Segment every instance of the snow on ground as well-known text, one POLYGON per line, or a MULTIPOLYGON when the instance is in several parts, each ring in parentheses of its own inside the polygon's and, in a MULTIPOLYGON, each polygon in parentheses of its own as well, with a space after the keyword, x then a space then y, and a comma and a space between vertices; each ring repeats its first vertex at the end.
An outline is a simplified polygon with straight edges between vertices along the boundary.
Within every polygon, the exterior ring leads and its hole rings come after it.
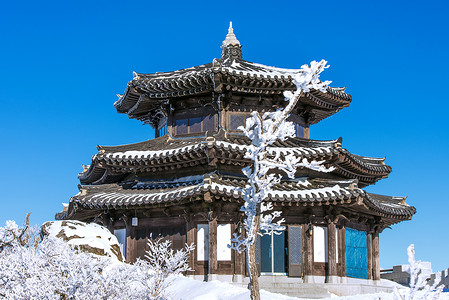
MULTIPOLYGON (((205 282, 184 277, 178 277, 173 282, 173 283, 166 291, 169 296, 173 300, 249 300, 249 291, 245 288, 232 285, 233 284, 217 281, 205 282)), ((330 298, 326 299, 337 300, 391 300, 396 300, 393 293, 379 292, 381 293, 338 297, 334 295, 330 298)), ((307 298, 299 298, 286 296, 261 290, 261 300, 310 300, 307 298)), ((443 293, 439 298, 443 300, 449 300, 449 293, 443 293)))
MULTIPOLYGON (((233 284, 217 281, 205 282, 184 277, 180 277, 175 279, 172 285, 167 290, 169 296, 174 300, 249 300, 249 291, 245 288, 232 285, 233 284)), ((261 290, 261 299, 269 300, 276 300, 301 299, 299 298, 294 298, 261 290)))

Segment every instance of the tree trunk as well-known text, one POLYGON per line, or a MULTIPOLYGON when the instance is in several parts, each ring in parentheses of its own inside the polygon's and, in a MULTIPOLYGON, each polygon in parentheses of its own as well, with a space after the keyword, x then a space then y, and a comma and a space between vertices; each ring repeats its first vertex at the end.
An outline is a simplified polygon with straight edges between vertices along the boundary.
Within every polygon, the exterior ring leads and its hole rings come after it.
MULTIPOLYGON (((252 300, 260 300, 259 284, 258 279, 258 271, 256 263, 256 240, 247 249, 247 260, 249 273, 250 283, 250 296, 252 300)), ((252 231, 253 236, 257 237, 259 231, 260 223, 260 215, 258 214, 254 217, 254 221, 252 231)))

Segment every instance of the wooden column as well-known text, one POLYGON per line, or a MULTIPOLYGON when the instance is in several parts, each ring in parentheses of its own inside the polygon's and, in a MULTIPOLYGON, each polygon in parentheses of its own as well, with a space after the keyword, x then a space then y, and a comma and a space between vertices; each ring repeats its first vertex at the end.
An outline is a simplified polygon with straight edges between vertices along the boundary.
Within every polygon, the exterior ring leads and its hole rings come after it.
POLYGON ((370 232, 367 232, 366 238, 367 242, 367 259, 368 275, 368 279, 373 279, 372 260, 372 246, 371 248, 372 242, 372 236, 370 232))
POLYGON ((211 274, 217 274, 218 265, 217 258, 217 219, 216 217, 209 220, 209 259, 208 264, 209 268, 208 273, 211 274))
POLYGON ((340 232, 340 254, 341 272, 341 276, 345 277, 346 275, 346 240, 345 227, 344 227, 339 230, 340 232))
POLYGON ((304 229, 304 235, 303 233, 304 239, 304 268, 304 276, 313 275, 313 236, 308 233, 308 227, 307 225, 303 227, 304 229))
POLYGON ((127 242, 126 249, 126 261, 129 263, 134 263, 136 260, 136 242, 135 229, 132 227, 127 227, 127 237, 126 244, 127 242))
MULTIPOLYGON (((243 252, 239 254, 238 251, 234 250, 231 251, 234 253, 234 274, 239 275, 245 275, 245 252, 243 252)), ((232 232, 239 234, 237 225, 233 224, 233 230, 232 232)))
MULTIPOLYGON (((195 244, 196 226, 195 226, 193 221, 192 220, 188 220, 187 222, 186 220, 186 243, 190 245, 191 244, 195 244)), ((195 269, 196 267, 194 263, 195 261, 196 252, 196 248, 199 246, 197 244, 196 247, 190 254, 189 259, 189 265, 191 269, 195 269)), ((188 274, 194 274, 194 271, 189 271, 188 274)))
POLYGON ((375 231, 372 235, 372 263, 373 279, 376 280, 380 280, 380 273, 379 254, 379 233, 375 231))
MULTIPOLYGON (((328 225, 328 273, 328 277, 331 276, 337 276, 337 261, 336 254, 337 256, 336 249, 336 227, 335 223, 330 222, 328 225)), ((328 283, 333 281, 328 278, 327 279, 328 283)))

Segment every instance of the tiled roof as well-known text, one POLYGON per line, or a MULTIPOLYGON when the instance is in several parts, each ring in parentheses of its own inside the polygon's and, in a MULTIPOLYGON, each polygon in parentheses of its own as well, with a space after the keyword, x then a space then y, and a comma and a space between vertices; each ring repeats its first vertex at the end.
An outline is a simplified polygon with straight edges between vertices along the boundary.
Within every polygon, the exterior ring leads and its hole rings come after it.
MULTIPOLYGON (((239 58, 229 60, 216 59, 211 63, 175 71, 150 74, 134 73, 133 79, 129 82, 125 91, 114 104, 119 113, 125 113, 131 118, 135 118, 145 122, 149 122, 150 115, 160 109, 163 102, 169 99, 214 92, 221 93, 228 91, 253 94, 280 95, 287 90, 293 91, 297 89, 292 78, 301 70, 280 68, 249 62, 239 58)), ((313 113, 314 117, 307 123, 314 124, 348 106, 352 100, 352 96, 346 93, 344 88, 336 88, 328 87, 326 93, 315 90, 305 94, 299 101, 310 108, 308 113, 313 113)))
MULTIPOLYGON (((191 166, 191 164, 198 165, 211 164, 211 156, 234 165, 243 166, 251 162, 243 157, 251 141, 242 135, 225 133, 223 131, 213 136, 208 136, 175 139, 167 135, 163 137, 139 143, 113 147, 98 146, 99 152, 93 157, 91 166, 78 175, 82 184, 90 184, 111 183, 122 179, 124 175, 136 172, 158 172, 162 170, 178 169, 191 166)), ((341 140, 319 141, 300 138, 292 138, 285 141, 278 141, 270 148, 273 153, 278 152, 285 154, 292 153, 306 160, 325 161, 325 165, 335 167, 333 173, 349 179, 358 179, 362 186, 374 183, 379 179, 387 177, 392 168, 386 165, 383 158, 371 158, 354 155, 345 149, 341 147, 341 140)))
MULTIPOLYGON (((207 174, 203 176, 196 176, 174 181, 141 181, 128 186, 116 184, 106 184, 95 186, 80 186, 80 193, 71 198, 71 204, 92 209, 110 209, 140 207, 159 205, 163 206, 203 199, 203 195, 207 192, 220 197, 224 197, 228 200, 242 201, 244 189, 246 182, 244 178, 221 176, 214 174, 207 174)), ((279 202, 283 204, 293 204, 306 206, 327 205, 346 205, 358 203, 361 198, 365 205, 377 213, 400 219, 409 219, 415 212, 415 208, 407 205, 404 197, 393 197, 370 194, 357 187, 357 181, 351 180, 340 181, 321 179, 311 179, 303 178, 296 181, 287 181, 279 183, 267 196, 267 201, 279 202)))

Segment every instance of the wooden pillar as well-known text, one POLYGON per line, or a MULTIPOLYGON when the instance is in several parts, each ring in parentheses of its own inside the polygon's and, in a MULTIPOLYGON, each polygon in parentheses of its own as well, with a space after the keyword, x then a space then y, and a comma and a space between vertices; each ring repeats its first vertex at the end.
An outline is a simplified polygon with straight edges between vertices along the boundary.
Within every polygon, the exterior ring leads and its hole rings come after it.
POLYGON ((304 257, 303 255, 304 263, 304 282, 308 282, 307 276, 309 276, 313 275, 313 236, 309 234, 308 227, 307 225, 303 227, 304 229, 304 257))
POLYGON ((211 274, 217 274, 218 267, 217 254, 217 219, 216 217, 209 220, 209 259, 208 264, 209 268, 208 273, 211 274))
POLYGON ((376 280, 380 280, 380 273, 379 254, 379 234, 377 231, 372 234, 372 261, 373 279, 376 280))
MULTIPOLYGON (((245 275, 245 252, 243 252, 239 254, 238 251, 234 250, 232 250, 234 254, 234 274, 237 275, 245 275)), ((238 225, 233 224, 233 232, 239 234, 241 234, 237 231, 240 229, 236 226, 238 225)), ((244 228, 240 228, 241 231, 244 228)))
POLYGON ((372 246, 371 248, 372 242, 372 236, 370 232, 367 232, 366 238, 367 242, 367 259, 368 275, 368 279, 373 279, 372 260, 372 246))
POLYGON ((328 274, 327 279, 326 277, 327 282, 333 282, 333 280, 332 276, 337 276, 337 259, 336 254, 337 256, 336 245, 336 227, 335 223, 330 222, 327 227, 328 229, 328 274))
POLYGON ((134 263, 136 260, 136 242, 135 229, 132 227, 127 227, 126 229, 127 233, 127 237, 126 242, 127 243, 126 248, 126 261, 129 263, 134 263))
MULTIPOLYGON (((193 221, 192 220, 188 220, 187 222, 186 220, 186 243, 190 245, 191 244, 195 244, 196 226, 195 226, 193 221)), ((199 246, 197 244, 196 247, 190 254, 188 263, 189 263, 190 268, 194 270, 196 267, 194 263, 195 261, 196 252, 196 248, 199 246)), ((194 271, 189 271, 188 274, 194 274, 194 271)))
POLYGON ((346 240, 345 227, 344 227, 340 229, 340 253, 341 272, 341 276, 345 277, 346 275, 346 240))

